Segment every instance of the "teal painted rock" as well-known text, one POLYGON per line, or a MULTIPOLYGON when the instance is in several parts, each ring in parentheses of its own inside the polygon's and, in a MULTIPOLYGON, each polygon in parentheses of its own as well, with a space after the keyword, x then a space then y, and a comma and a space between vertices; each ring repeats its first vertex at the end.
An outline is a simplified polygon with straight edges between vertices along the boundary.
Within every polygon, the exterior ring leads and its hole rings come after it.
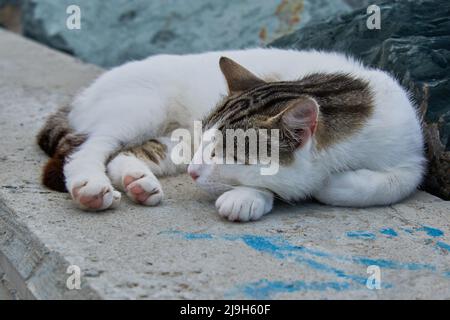
POLYGON ((379 3, 381 11, 381 29, 368 30, 366 23, 369 16, 366 9, 355 11, 321 23, 311 24, 291 34, 274 41, 271 46, 283 48, 310 49, 309 48, 338 51, 350 54, 362 60, 365 64, 387 70, 398 78, 405 88, 409 89, 426 123, 424 129, 427 141, 429 164, 429 173, 423 186, 425 190, 446 199, 450 199, 450 4, 449 0, 398 0, 379 3))
POLYGON ((23 26, 25 35, 52 47, 72 54, 88 62, 107 67, 114 66, 130 60, 143 58, 153 54, 164 53, 191 53, 212 50, 245 48, 265 44, 304 25, 310 21, 329 17, 336 13, 351 12, 351 5, 355 0, 210 0, 119 0, 103 1, 81 0, 23 0, 23 26), (81 11, 81 30, 69 30, 66 26, 67 15, 66 10, 70 4, 77 4, 81 11))

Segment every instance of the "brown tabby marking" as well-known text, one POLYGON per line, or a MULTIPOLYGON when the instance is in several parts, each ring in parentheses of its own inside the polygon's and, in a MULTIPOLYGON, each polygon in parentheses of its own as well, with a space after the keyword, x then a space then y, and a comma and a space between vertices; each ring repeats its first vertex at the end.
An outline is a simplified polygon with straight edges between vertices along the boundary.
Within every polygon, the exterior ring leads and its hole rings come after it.
POLYGON ((158 165, 160 161, 165 159, 167 151, 167 146, 156 140, 152 139, 139 146, 133 147, 123 151, 123 152, 132 154, 138 158, 138 159, 150 161, 158 165))
MULTIPOLYGON (((294 139, 282 122, 276 121, 283 112, 289 107, 289 103, 296 99, 307 97, 313 98, 319 104, 319 117, 315 137, 317 149, 320 150, 336 143, 354 134, 363 127, 373 112, 373 100, 372 93, 367 82, 348 74, 337 73, 333 74, 318 73, 309 75, 297 81, 286 81, 270 83, 263 82, 250 73, 244 76, 245 82, 241 85, 235 84, 232 88, 251 88, 234 94, 230 89, 231 93, 204 121, 206 129, 215 126, 224 133, 226 129, 280 129, 280 160, 285 163, 289 163, 293 158, 295 147, 294 139), (251 86, 251 77, 256 78, 251 86)), ((235 82, 237 78, 234 74, 238 68, 235 64, 231 69, 229 60, 222 68, 226 79, 231 79, 235 82)), ((245 69, 240 66, 239 75, 245 74, 245 69)))
POLYGON ((69 107, 63 107, 53 114, 48 117, 45 124, 38 134, 37 139, 38 144, 41 148, 48 156, 52 157, 56 151, 59 141, 66 135, 71 132, 67 117, 69 111, 69 107))
POLYGON ((86 140, 86 137, 82 135, 68 134, 62 139, 58 145, 57 151, 54 153, 53 157, 49 159, 43 170, 42 181, 44 185, 53 190, 63 192, 67 192, 65 185, 65 179, 63 171, 65 160, 71 153, 86 140))
POLYGON ((79 146, 86 140, 86 136, 73 133, 69 125, 67 117, 70 108, 64 107, 59 110, 48 118, 44 126, 39 133, 37 137, 37 141, 42 150, 51 157, 43 168, 42 183, 49 188, 56 191, 67 192, 65 185, 65 180, 63 172, 64 162, 67 157, 79 146))
MULTIPOLYGON (((42 183, 49 188, 56 191, 67 192, 65 185, 65 179, 63 169, 65 163, 65 159, 76 150, 76 148, 86 141, 87 136, 79 134, 74 134, 69 124, 67 117, 69 112, 69 108, 65 107, 60 109, 49 117, 37 137, 38 145, 51 157, 43 168, 42 183)), ((167 147, 163 144, 156 140, 150 140, 141 145, 129 148, 124 150, 120 150, 110 157, 110 159, 122 152, 133 154, 139 159, 151 161, 157 164, 166 157, 167 147)))

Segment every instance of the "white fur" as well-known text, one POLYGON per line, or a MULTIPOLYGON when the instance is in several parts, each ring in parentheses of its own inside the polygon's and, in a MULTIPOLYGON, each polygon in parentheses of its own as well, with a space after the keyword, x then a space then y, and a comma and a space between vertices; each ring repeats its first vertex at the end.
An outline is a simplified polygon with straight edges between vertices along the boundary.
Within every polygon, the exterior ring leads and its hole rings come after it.
POLYGON ((107 171, 112 183, 122 191, 126 193, 128 197, 134 201, 145 205, 152 206, 159 204, 163 198, 163 193, 161 185, 154 174, 146 164, 145 162, 133 156, 124 154, 119 154, 108 164, 107 171), (135 194, 133 194, 131 190, 138 185, 148 194, 152 194, 145 201, 141 202, 137 199, 135 194), (125 186, 125 181, 126 177, 132 177, 134 181, 125 186))
MULTIPOLYGON (((106 173, 105 163, 109 155, 125 144, 138 143, 167 134, 167 125, 175 123, 180 127, 192 129, 193 121, 200 119, 211 111, 223 96, 227 94, 226 82, 218 67, 219 57, 224 56, 231 58, 262 78, 267 77, 283 80, 294 80, 315 72, 346 72, 368 81, 375 96, 375 111, 367 124, 360 132, 348 139, 320 152, 316 151, 314 138, 297 151, 294 164, 281 168, 276 176, 261 176, 258 165, 191 165, 190 169, 200 172, 199 185, 211 191, 228 191, 217 200, 218 212, 232 220, 250 220, 258 218, 272 209, 273 196, 267 196, 267 190, 287 200, 300 200, 312 196, 327 204, 347 206, 361 206, 382 205, 397 202, 412 193, 420 183, 424 170, 423 141, 420 123, 407 94, 394 79, 382 71, 365 68, 359 63, 340 54, 311 51, 302 51, 271 49, 251 49, 238 51, 214 52, 192 55, 159 55, 137 62, 131 62, 105 73, 75 99, 68 119, 76 132, 88 134, 89 139, 70 159, 64 169, 67 187, 76 203, 85 208, 79 201, 79 195, 95 195, 106 190, 102 210, 117 204, 117 195, 106 173), (251 198, 258 202, 258 210, 254 209, 251 198), (116 201, 107 198, 114 193, 116 201), (236 185, 243 186, 230 191, 236 185), (232 209, 239 205, 241 209, 232 209)), ((123 180, 126 175, 138 175, 148 177, 149 181, 141 184, 146 188, 161 187, 152 173, 161 175, 178 171, 173 165, 165 163, 157 166, 121 156, 109 163, 108 174, 118 188, 123 188, 123 180)))
POLYGON ((272 210, 274 197, 273 193, 263 190, 258 190, 254 188, 244 187, 237 187, 222 194, 216 201, 216 205, 219 215, 231 221, 240 221, 244 222, 258 220, 265 214, 269 213, 272 210))

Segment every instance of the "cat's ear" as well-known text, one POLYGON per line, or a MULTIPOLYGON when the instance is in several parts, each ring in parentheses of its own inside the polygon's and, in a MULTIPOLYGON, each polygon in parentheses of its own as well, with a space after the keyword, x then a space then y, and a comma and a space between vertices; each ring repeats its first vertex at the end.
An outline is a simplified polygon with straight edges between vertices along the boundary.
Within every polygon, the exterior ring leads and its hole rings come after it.
POLYGON ((295 147, 298 148, 304 146, 307 141, 313 136, 316 131, 318 122, 319 112, 319 105, 315 99, 308 97, 302 97, 290 102, 285 110, 281 113, 280 118, 281 124, 284 129, 289 132, 291 137, 295 140, 295 147))
POLYGON ((238 93, 244 91, 249 90, 255 87, 260 85, 265 84, 265 81, 259 78, 242 66, 234 61, 226 57, 221 57, 219 62, 220 68, 226 80, 230 94, 238 93))

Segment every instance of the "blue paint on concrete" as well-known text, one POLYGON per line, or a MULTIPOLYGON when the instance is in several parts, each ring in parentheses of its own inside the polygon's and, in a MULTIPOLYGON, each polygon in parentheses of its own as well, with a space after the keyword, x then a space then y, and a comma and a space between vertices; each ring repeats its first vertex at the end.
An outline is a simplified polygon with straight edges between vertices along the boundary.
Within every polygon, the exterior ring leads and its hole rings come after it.
POLYGON ((413 271, 424 270, 428 270, 435 271, 436 267, 432 265, 419 263, 403 263, 391 260, 385 259, 375 259, 364 257, 353 257, 353 261, 356 263, 367 266, 374 265, 378 266, 382 269, 389 269, 406 270, 413 271))
POLYGON ((211 235, 207 234, 198 234, 193 233, 185 235, 185 238, 188 240, 205 239, 212 239, 213 237, 211 235))
POLYGON ((375 234, 365 231, 350 231, 352 232, 347 232, 347 234, 346 235, 351 238, 362 239, 369 240, 373 240, 376 238, 375 234))
POLYGON ((428 236, 437 237, 443 236, 444 234, 444 232, 436 228, 434 228, 427 226, 422 226, 422 227, 417 229, 418 231, 422 231, 426 232, 428 236))
POLYGON ((414 230, 413 229, 405 228, 403 230, 408 233, 411 234, 415 233, 414 232, 414 230))
MULTIPOLYGON (((341 278, 350 279, 360 283, 366 278, 347 274, 342 270, 333 267, 309 257, 310 256, 325 258, 332 261, 350 262, 365 266, 374 265, 387 269, 408 270, 412 271, 425 270, 435 271, 436 267, 432 265, 428 264, 412 262, 413 263, 405 263, 387 259, 377 259, 366 257, 349 257, 337 255, 333 255, 319 250, 307 248, 303 246, 293 245, 281 236, 236 235, 214 236, 210 234, 189 233, 178 231, 169 231, 163 233, 177 234, 188 240, 208 239, 212 239, 216 238, 229 241, 241 241, 251 248, 257 251, 269 254, 276 258, 281 259, 293 258, 297 262, 306 265, 311 268, 320 271, 333 274, 341 278)), ((450 250, 450 245, 439 241, 437 245, 447 250, 450 250)))
MULTIPOLYGON (((365 257, 337 255, 315 249, 293 244, 283 237, 278 235, 274 236, 265 236, 245 234, 241 235, 214 235, 207 233, 192 233, 177 231, 167 231, 161 233, 178 235, 187 240, 206 240, 217 239, 227 241, 240 241, 252 249, 262 253, 268 254, 277 259, 284 260, 288 260, 305 266, 318 272, 328 274, 336 277, 336 281, 324 282, 311 282, 297 281, 293 282, 271 281, 263 279, 257 282, 241 285, 243 292, 250 298, 258 298, 265 299, 278 292, 288 292, 304 290, 326 290, 331 289, 335 290, 360 289, 365 289, 366 282, 368 277, 364 272, 367 266, 374 265, 378 266, 382 269, 389 269, 413 271, 427 270, 428 271, 437 271, 436 267, 432 265, 424 263, 408 262, 403 262, 387 259, 381 259, 365 257), (333 266, 332 262, 342 262, 344 263, 363 266, 362 275, 354 274, 333 266)), ((450 245, 442 242, 438 242, 438 246, 446 250, 450 251, 450 245)), ((383 281, 382 287, 386 289, 394 287, 393 285, 383 281)), ((391 237, 393 236, 392 229, 386 228, 381 231, 388 229, 385 233, 391 237)), ((372 234, 367 232, 360 232, 359 235, 367 233, 372 234)))
POLYGON ((308 257, 299 256, 294 260, 298 263, 303 264, 317 271, 334 275, 339 278, 353 281, 360 285, 365 285, 367 277, 363 277, 358 275, 348 274, 343 270, 333 267, 329 266, 328 264, 322 263, 313 259, 307 258, 308 257))
POLYGON ((436 244, 438 247, 450 252, 450 245, 446 243, 442 242, 437 242, 436 244))
MULTIPOLYGON (((348 274, 343 270, 329 266, 329 265, 318 261, 305 255, 311 255, 317 257, 322 257, 334 260, 338 260, 331 255, 318 250, 309 249, 302 246, 297 246, 293 245, 280 236, 267 236, 247 235, 227 235, 219 238, 229 241, 241 241, 251 248, 257 251, 269 254, 278 259, 284 259, 291 258, 298 263, 305 265, 315 270, 326 273, 332 274, 343 279, 353 280, 360 284, 365 284, 366 278, 361 276, 348 274)), ((179 231, 169 232, 170 233, 180 235, 185 239, 189 240, 202 239, 197 233, 194 238, 193 233, 184 233, 179 231)), ((207 233, 203 239, 213 239, 215 237, 207 233)), ((343 259, 350 263, 352 261, 348 259, 343 259)))
POLYGON ((301 291, 323 291, 332 290, 337 292, 350 289, 354 286, 348 282, 336 282, 332 281, 328 282, 315 282, 295 281, 291 282, 277 281, 270 281, 266 279, 261 279, 261 280, 241 286, 241 290, 248 298, 265 300, 270 299, 276 294, 283 293, 289 293, 301 291))
POLYGON ((293 258, 297 263, 305 265, 315 270, 326 273, 332 274, 340 278, 351 280, 355 281, 360 284, 365 284, 366 277, 348 274, 343 270, 329 266, 328 264, 320 262, 305 255, 312 255, 318 257, 332 258, 329 254, 316 250, 309 249, 302 246, 296 246, 291 244, 280 236, 267 236, 245 235, 239 236, 227 236, 226 240, 241 240, 248 246, 257 251, 267 253, 279 259, 293 258))
POLYGON ((278 258, 285 258, 287 253, 294 251, 301 251, 303 247, 297 247, 291 245, 285 241, 280 237, 266 237, 251 235, 243 235, 238 237, 247 245, 255 250, 268 253, 278 258))
POLYGON ((390 228, 385 228, 380 230, 380 233, 386 235, 390 237, 397 237, 398 235, 398 234, 394 229, 390 228))
POLYGON ((182 236, 184 239, 189 240, 196 240, 213 239, 213 237, 211 234, 205 233, 189 233, 178 231, 173 230, 169 231, 162 232, 159 234, 174 234, 182 236))

